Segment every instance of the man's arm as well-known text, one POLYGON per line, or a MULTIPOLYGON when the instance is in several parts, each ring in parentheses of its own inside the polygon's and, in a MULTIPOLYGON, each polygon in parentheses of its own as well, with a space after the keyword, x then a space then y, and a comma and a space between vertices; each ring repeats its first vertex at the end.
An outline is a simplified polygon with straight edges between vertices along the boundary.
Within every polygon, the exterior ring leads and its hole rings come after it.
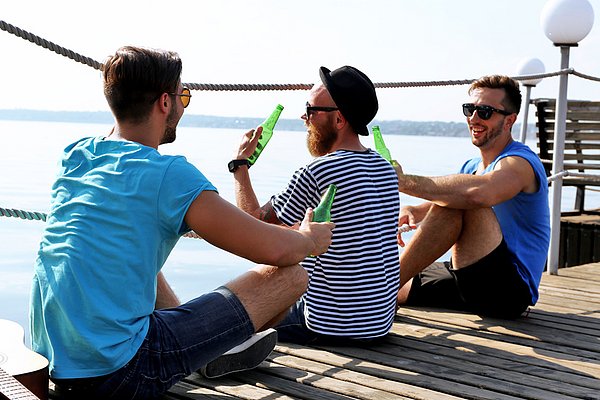
POLYGON ((499 161, 491 172, 481 175, 458 174, 436 177, 430 177, 411 175, 398 175, 399 191, 412 196, 422 198, 441 206, 460 209, 487 208, 510 199, 522 191, 531 193, 537 190, 539 184, 536 179, 531 165, 524 159, 520 157, 506 157, 499 161))
POLYGON ((238 208, 259 219, 266 222, 279 225, 283 225, 277 216, 270 202, 268 202, 261 207, 259 203, 250 180, 248 168, 247 166, 242 166, 234 173, 235 187, 235 195, 238 208))
POLYGON ((331 242, 333 223, 318 223, 310 222, 312 211, 308 212, 298 231, 260 221, 221 198, 216 192, 204 191, 194 200, 185 216, 185 222, 198 234, 212 244, 227 251, 257 263, 279 266, 286 266, 298 263, 310 254, 319 255, 326 251, 331 242))
MULTIPOLYGON (((268 202, 261 207, 259 203, 251 182, 249 174, 249 167, 245 166, 241 166, 234 172, 235 190, 236 203, 238 208, 259 219, 266 222, 279 225, 283 225, 277 216, 270 202, 268 202)), ((235 156, 238 159, 246 159, 250 157, 254 151, 258 142, 259 137, 262 132, 262 128, 256 129, 256 133, 253 129, 245 133, 235 156)))

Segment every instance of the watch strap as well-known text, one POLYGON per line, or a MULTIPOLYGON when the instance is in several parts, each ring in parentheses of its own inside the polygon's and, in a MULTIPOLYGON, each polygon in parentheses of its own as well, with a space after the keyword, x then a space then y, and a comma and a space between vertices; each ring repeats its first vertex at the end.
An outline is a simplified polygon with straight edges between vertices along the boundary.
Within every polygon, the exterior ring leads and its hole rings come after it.
POLYGON ((233 159, 235 160, 231 160, 228 164, 228 168, 229 172, 234 173, 240 166, 244 165, 248 166, 249 169, 250 165, 250 164, 249 160, 245 159, 233 159))

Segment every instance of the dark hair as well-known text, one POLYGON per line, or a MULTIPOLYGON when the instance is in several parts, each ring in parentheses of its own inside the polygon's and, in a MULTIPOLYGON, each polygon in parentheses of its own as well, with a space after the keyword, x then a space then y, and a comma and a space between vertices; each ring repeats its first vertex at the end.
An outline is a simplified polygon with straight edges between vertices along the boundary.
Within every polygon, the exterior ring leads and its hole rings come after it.
POLYGON ((518 114, 520 110, 522 98, 518 83, 513 79, 507 76, 501 75, 492 75, 488 76, 485 76, 478 79, 472 83, 468 91, 469 96, 473 90, 483 88, 500 89, 504 89, 505 95, 502 104, 507 111, 518 114))
POLYGON ((182 68, 182 62, 177 53, 168 51, 130 46, 125 46, 118 49, 115 54, 107 59, 102 68, 104 85, 104 94, 115 118, 119 121, 141 122, 148 116, 153 104, 162 93, 171 93, 176 91, 179 84, 182 68))

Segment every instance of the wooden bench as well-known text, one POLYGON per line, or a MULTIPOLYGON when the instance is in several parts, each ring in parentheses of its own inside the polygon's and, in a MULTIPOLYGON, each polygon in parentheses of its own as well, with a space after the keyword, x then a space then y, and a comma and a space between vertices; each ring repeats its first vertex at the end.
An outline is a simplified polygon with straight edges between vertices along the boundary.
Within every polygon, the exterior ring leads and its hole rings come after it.
MULTIPOLYGON (((600 209, 592 210, 585 210, 585 190, 591 187, 600 187, 600 102, 590 101, 568 101, 566 123, 564 161, 564 170, 568 174, 563 179, 563 186, 576 186, 576 197, 573 212, 563 214, 577 215, 586 214, 600 214, 600 209)), ((532 102, 536 107, 539 155, 546 169, 547 176, 551 176, 552 160, 554 153, 554 137, 556 101, 552 99, 533 99, 532 102)))

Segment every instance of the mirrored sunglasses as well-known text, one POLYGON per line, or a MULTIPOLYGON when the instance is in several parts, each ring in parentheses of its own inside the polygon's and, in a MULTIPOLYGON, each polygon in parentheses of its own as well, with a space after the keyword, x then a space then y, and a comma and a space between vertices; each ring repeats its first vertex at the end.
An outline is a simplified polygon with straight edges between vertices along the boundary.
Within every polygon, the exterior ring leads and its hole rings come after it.
POLYGON ((189 88, 185 87, 184 86, 181 93, 177 94, 178 93, 169 93, 170 95, 179 96, 181 100, 183 107, 186 108, 189 104, 192 96, 189 88))

